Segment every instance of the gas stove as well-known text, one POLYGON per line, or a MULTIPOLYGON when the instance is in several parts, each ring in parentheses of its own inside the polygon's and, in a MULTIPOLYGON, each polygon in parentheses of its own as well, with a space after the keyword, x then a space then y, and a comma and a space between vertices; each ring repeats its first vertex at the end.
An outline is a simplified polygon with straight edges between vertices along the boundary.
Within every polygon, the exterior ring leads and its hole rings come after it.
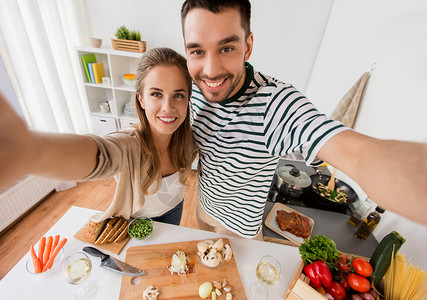
MULTIPOLYGON (((285 195, 278 191, 274 183, 276 180, 277 172, 275 172, 268 194, 267 201, 278 202, 295 206, 299 206, 322 210, 331 211, 344 214, 351 215, 357 205, 357 201, 343 208, 341 207, 331 206, 315 201, 309 193, 304 192, 303 195, 297 198, 289 197, 285 197, 285 195)), ((289 164, 294 166, 300 170, 306 172, 310 176, 317 173, 315 171, 319 171, 323 174, 331 175, 328 169, 326 166, 321 166, 317 168, 309 166, 307 166, 303 160, 281 158, 278 163, 276 170, 282 166, 289 165, 289 164)))

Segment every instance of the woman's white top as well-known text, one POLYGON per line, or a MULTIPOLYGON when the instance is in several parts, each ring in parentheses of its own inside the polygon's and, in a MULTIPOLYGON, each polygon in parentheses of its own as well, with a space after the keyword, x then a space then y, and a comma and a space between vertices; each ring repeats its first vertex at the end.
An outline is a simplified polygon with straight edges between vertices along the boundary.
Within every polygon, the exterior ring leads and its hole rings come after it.
MULTIPOLYGON (((160 188, 155 194, 145 195, 145 199, 143 207, 131 215, 133 218, 148 217, 157 217, 162 215, 170 210, 179 204, 183 200, 184 194, 184 185, 180 183, 179 178, 179 172, 170 175, 162 178, 162 183, 160 188)), ((149 192, 154 189, 154 185, 149 188, 149 192)))

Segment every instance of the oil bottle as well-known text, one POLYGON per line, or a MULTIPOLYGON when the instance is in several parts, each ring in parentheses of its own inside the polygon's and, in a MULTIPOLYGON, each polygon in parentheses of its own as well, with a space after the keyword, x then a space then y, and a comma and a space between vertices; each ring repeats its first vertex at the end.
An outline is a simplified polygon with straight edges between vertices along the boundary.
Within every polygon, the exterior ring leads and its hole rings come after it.
POLYGON ((349 218, 348 221, 352 226, 357 227, 358 227, 367 215, 373 203, 370 199, 371 198, 366 198, 366 200, 365 201, 361 201, 353 213, 349 218))
POLYGON ((357 230, 355 234, 355 236, 363 240, 366 240, 369 235, 370 235, 376 226, 377 226, 381 219, 381 215, 385 210, 378 206, 377 206, 375 210, 376 211, 371 212, 360 225, 357 230))

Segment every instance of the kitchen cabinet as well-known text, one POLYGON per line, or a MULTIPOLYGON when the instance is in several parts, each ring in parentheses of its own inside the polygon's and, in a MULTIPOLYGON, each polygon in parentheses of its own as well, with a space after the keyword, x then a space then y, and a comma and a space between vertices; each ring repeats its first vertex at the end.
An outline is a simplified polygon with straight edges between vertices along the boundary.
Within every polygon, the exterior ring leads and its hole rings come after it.
POLYGON ((118 127, 116 121, 116 119, 112 117, 100 116, 95 115, 91 115, 90 117, 93 128, 93 133, 97 135, 102 136, 107 135, 107 134, 112 132, 117 131, 118 127))
POLYGON ((136 74, 137 62, 144 53, 139 53, 103 48, 81 47, 76 47, 76 54, 80 63, 81 84, 85 93, 85 100, 88 106, 94 134, 103 135, 119 130, 132 124, 138 123, 137 115, 130 115, 124 112, 125 105, 133 99, 135 88, 125 84, 122 79, 124 74, 129 73, 136 74), (87 77, 85 69, 83 65, 81 57, 88 54, 94 54, 97 62, 103 63, 105 78, 102 83, 95 84, 90 82, 87 77), (108 109, 101 110, 100 104, 108 102, 108 109))

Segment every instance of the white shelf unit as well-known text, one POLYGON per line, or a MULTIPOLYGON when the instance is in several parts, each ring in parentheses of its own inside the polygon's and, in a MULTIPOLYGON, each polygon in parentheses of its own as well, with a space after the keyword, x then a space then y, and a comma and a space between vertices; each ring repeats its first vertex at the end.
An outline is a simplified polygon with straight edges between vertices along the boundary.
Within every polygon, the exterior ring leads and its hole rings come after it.
POLYGON ((122 79, 124 74, 129 73, 136 73, 137 64, 139 59, 144 53, 138 53, 104 48, 82 47, 76 47, 76 51, 80 65, 81 80, 85 92, 86 100, 90 113, 90 117, 93 129, 93 133, 101 136, 139 122, 136 116, 130 116, 124 113, 125 104, 129 102, 136 88, 127 86, 122 79), (88 79, 80 56, 87 54, 94 54, 97 62, 102 62, 104 66, 105 77, 109 77, 111 84, 92 84, 88 79), (110 103, 110 111, 105 113, 100 111, 99 103, 110 103))

